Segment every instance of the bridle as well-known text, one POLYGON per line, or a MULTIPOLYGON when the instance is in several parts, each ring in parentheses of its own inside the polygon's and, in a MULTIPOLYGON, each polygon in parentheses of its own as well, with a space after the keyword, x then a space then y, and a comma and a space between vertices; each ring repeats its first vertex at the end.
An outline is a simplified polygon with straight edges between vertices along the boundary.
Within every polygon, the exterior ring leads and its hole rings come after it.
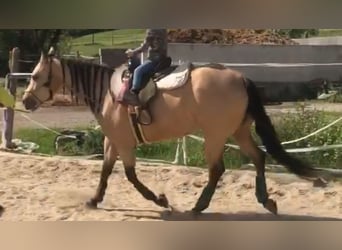
MULTIPOLYGON (((54 55, 48 55, 49 65, 49 69, 48 76, 46 82, 43 83, 41 87, 45 87, 48 88, 49 92, 49 97, 45 100, 41 100, 37 95, 33 93, 33 90, 25 90, 24 93, 29 95, 34 98, 37 102, 37 106, 39 106, 45 102, 50 101, 53 97, 53 92, 51 88, 52 74, 52 64, 54 55)), ((66 75, 65 66, 68 70, 68 64, 64 64, 63 59, 60 60, 61 65, 62 75, 62 83, 64 88, 70 88, 72 94, 73 90, 73 79, 70 79, 71 83, 70 82, 71 86, 67 86, 66 85, 66 75)), ((109 92, 114 101, 115 100, 115 96, 113 92, 112 88, 109 87, 109 92)), ((84 97, 91 101, 97 101, 86 96, 84 97)))
MULTIPOLYGON (((46 82, 41 86, 46 87, 49 89, 49 97, 45 100, 42 101, 38 96, 33 93, 33 91, 29 90, 25 90, 24 94, 25 93, 27 93, 29 94, 33 97, 38 101, 38 105, 40 105, 45 102, 51 100, 53 97, 53 93, 50 87, 51 86, 52 74, 52 56, 49 56, 49 69, 48 78, 46 82)), ((64 67, 62 67, 63 73, 63 82, 64 80, 64 67)))

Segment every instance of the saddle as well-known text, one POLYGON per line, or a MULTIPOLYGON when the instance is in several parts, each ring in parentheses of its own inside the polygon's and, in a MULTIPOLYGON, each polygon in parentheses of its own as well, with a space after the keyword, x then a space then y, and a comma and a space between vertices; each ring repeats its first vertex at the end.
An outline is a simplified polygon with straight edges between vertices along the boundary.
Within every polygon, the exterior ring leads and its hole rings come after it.
POLYGON ((129 92, 132 84, 133 70, 128 67, 122 74, 121 78, 122 82, 120 93, 116 97, 116 101, 128 107, 131 124, 135 131, 137 141, 141 143, 146 142, 142 132, 141 125, 149 125, 153 122, 153 118, 150 112, 149 107, 159 90, 169 90, 178 88, 184 85, 189 78, 192 67, 192 63, 186 62, 179 65, 171 65, 171 58, 167 57, 158 64, 150 75, 145 76, 142 80, 142 89, 139 93, 140 106, 135 107, 126 102, 126 96, 131 94, 129 92))

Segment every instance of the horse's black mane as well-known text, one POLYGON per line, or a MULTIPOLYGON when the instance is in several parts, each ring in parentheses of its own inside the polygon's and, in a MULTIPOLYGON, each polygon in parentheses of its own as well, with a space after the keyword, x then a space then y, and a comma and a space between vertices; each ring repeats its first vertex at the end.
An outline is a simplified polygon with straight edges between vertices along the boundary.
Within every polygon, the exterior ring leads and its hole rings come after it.
POLYGON ((111 74, 115 72, 115 69, 105 64, 102 64, 88 60, 80 59, 73 59, 67 58, 63 58, 59 61, 61 61, 62 65, 72 65, 70 64, 77 65, 87 67, 95 67, 104 69, 108 71, 108 73, 112 73, 111 74))
POLYGON ((115 70, 109 66, 85 60, 79 59, 67 59, 63 58, 60 60, 64 72, 68 68, 70 72, 71 82, 71 97, 76 99, 78 103, 78 99, 81 95, 86 105, 88 105, 93 113, 96 114, 101 112, 105 95, 110 88, 110 79, 115 70))

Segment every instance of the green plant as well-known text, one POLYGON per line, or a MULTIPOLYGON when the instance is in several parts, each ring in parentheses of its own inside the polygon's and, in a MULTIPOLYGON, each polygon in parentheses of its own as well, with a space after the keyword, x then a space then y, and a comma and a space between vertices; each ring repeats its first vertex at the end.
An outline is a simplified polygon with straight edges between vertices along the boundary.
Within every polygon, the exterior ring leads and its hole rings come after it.
POLYGON ((281 29, 277 31, 277 32, 283 35, 286 35, 290 37, 291 38, 301 38, 305 37, 316 36, 319 34, 319 30, 317 29, 281 29))
POLYGON ((85 131, 87 132, 87 136, 85 138, 82 148, 84 154, 102 154, 103 152, 103 142, 104 138, 103 134, 101 130, 93 129, 94 128, 89 128, 85 131))
POLYGON ((43 129, 22 128, 15 132, 14 137, 14 138, 18 138, 22 140, 22 141, 26 141, 33 142, 39 145, 39 149, 35 152, 39 153, 55 155, 54 140, 57 134, 55 134, 50 131, 43 129))
MULTIPOLYGON (((288 113, 279 120, 276 125, 276 130, 282 142, 300 138, 309 134, 327 125, 337 118, 336 114, 315 110, 310 110, 305 108, 304 105, 299 105, 296 110, 296 113, 288 113)), ((285 148, 304 148, 328 145, 337 144, 342 144, 342 126, 338 124, 335 125, 313 136, 301 141, 288 145, 284 145, 285 148)), ((337 167, 342 165, 342 155, 340 149, 330 149, 332 150, 327 150, 308 152, 297 154, 294 155, 321 167, 337 167)))

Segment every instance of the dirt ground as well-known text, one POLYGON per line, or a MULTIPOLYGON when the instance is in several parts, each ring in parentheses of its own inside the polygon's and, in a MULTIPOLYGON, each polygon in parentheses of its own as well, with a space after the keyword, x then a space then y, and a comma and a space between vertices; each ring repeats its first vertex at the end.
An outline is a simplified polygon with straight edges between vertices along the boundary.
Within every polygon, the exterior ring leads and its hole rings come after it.
POLYGON ((159 164, 139 163, 137 167, 137 174, 141 180, 156 193, 165 193, 170 203, 176 210, 172 212, 158 207, 151 202, 144 199, 127 180, 124 174, 122 164, 118 162, 113 173, 110 178, 105 200, 97 211, 86 208, 85 203, 95 192, 99 178, 101 167, 101 161, 96 161, 29 156, 0 152, 1 171, 0 180, 0 201, 6 210, 0 219, 4 221, 69 220, 85 221, 166 220, 329 220, 342 220, 341 183, 331 183, 325 188, 316 188, 310 183, 288 174, 267 174, 267 183, 270 196, 278 202, 279 215, 275 217, 258 204, 254 195, 255 189, 254 183, 255 171, 226 171, 213 198, 211 205, 202 216, 196 217, 187 211, 193 207, 199 195, 207 180, 207 169, 192 168, 159 164))

